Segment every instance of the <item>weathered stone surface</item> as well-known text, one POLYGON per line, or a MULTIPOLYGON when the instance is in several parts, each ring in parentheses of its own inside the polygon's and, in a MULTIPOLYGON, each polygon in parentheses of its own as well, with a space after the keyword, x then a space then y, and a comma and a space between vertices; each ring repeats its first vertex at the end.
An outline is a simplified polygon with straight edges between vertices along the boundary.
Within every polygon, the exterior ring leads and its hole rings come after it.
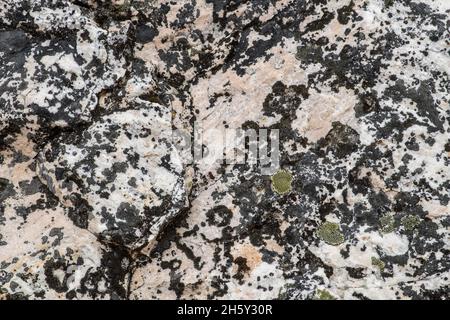
POLYGON ((127 298, 126 288, 131 260, 129 253, 119 247, 106 246, 100 243, 93 234, 76 226, 65 213, 63 207, 42 183, 36 175, 32 144, 27 138, 26 132, 9 145, 9 150, 1 152, 0 174, 0 299, 108 299, 127 298))
POLYGON ((144 0, 0 1, 0 297, 8 299, 150 299, 173 298, 222 299, 449 299, 450 279, 450 80, 450 3, 446 0, 294 0, 286 1, 144 0), (258 165, 222 162, 223 152, 209 153, 210 161, 189 162, 192 149, 178 150, 171 131, 176 128, 194 140, 198 124, 204 132, 201 150, 210 151, 219 146, 218 131, 227 129, 278 129, 280 164, 273 176, 262 174, 258 165))
POLYGON ((108 242, 134 249, 142 249, 150 245, 163 227, 183 209, 187 206, 187 201, 183 166, 176 149, 171 145, 171 113, 165 108, 156 104, 143 104, 143 108, 118 112, 102 117, 85 130, 76 133, 64 134, 41 151, 38 157, 38 175, 53 194, 57 195, 61 202, 69 208, 69 216, 77 227, 85 228, 108 242))
POLYGON ((0 130, 11 125, 37 125, 47 127, 66 127, 91 120, 91 114, 98 103, 98 93, 111 86, 125 74, 125 60, 122 53, 116 49, 126 42, 126 25, 122 29, 106 30, 102 29, 79 7, 63 1, 52 3, 25 1, 6 1, 6 7, 0 9, 5 25, 0 32, 0 72, 2 76, 2 89, 0 99, 0 130), (17 29, 19 23, 23 26, 17 29))

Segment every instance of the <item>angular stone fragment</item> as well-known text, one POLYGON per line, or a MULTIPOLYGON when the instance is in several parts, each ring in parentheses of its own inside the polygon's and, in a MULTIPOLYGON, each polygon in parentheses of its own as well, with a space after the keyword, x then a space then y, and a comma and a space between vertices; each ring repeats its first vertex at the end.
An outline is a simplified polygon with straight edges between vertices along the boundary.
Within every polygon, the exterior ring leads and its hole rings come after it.
POLYGON ((6 233, 9 243, 1 247, 0 254, 0 299, 84 299, 88 298, 107 299, 125 297, 125 272, 130 261, 118 250, 112 250, 100 244, 92 234, 73 225, 69 219, 62 214, 62 208, 58 207, 56 211, 39 211, 32 214, 28 222, 23 225, 19 232, 11 227, 6 233), (117 266, 112 266, 112 261, 117 266), (115 272, 110 272, 113 267, 115 272))
POLYGON ((114 47, 122 45, 126 38, 120 36, 122 29, 111 32, 99 28, 95 22, 83 13, 79 7, 63 1, 48 7, 40 6, 38 1, 22 8, 19 6, 19 2, 15 3, 16 8, 10 8, 11 15, 20 17, 20 12, 27 12, 17 23, 28 24, 35 29, 34 33, 26 32, 26 28, 14 30, 0 30, 0 135, 9 125, 21 123, 32 124, 36 127, 66 127, 91 120, 92 112, 98 104, 98 94, 112 85, 125 74, 125 62, 122 52, 115 51, 114 47))
POLYGON ((158 104, 143 104, 141 108, 114 113, 101 118, 83 131, 66 134, 46 146, 38 156, 38 169, 40 178, 49 188, 68 208, 68 214, 77 226, 84 228, 99 236, 101 240, 121 245, 133 250, 145 247, 149 248, 163 226, 176 216, 186 205, 186 193, 183 166, 177 152, 171 143, 171 120, 169 111, 158 104))

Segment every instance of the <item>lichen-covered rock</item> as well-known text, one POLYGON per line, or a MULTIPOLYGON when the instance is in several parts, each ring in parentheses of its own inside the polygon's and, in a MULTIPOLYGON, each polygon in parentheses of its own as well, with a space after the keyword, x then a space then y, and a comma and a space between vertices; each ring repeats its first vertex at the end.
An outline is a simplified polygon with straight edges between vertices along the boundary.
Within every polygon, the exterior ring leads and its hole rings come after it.
POLYGON ((40 178, 69 210, 68 214, 76 226, 87 229, 108 242, 134 249, 141 249, 152 244, 159 231, 187 205, 183 163, 172 144, 171 117, 170 111, 160 105, 144 103, 141 108, 118 112, 102 117, 89 127, 79 132, 64 134, 43 149, 38 158, 38 173, 40 178))
POLYGON ((128 26, 118 26, 112 30, 102 30, 89 15, 84 14, 85 10, 66 1, 53 2, 41 1, 2 1, 3 5, 0 10, 4 27, 0 31, 0 71, 2 78, 0 101, 0 136, 5 128, 14 125, 32 125, 42 127, 65 127, 89 121, 92 113, 98 104, 98 93, 114 85, 126 73, 124 54, 116 49, 127 41, 126 35, 128 26), (15 28, 20 23, 22 28, 15 28))
POLYGON ((108 0, 18 1, 0 0, 0 297, 8 299, 165 299, 449 299, 450 277, 450 76, 449 25, 450 2, 446 0, 273 0, 249 1, 194 0, 108 0), (260 128, 279 133, 269 146, 279 146, 279 163, 268 176, 260 170, 261 160, 241 164, 221 160, 226 152, 212 152, 221 146, 218 133, 228 129, 242 129, 257 134, 256 144, 264 143, 260 128), (176 129, 198 144, 181 151, 171 131, 176 129), (192 161, 191 153, 199 150, 210 158, 192 161))
POLYGON ((36 154, 25 130, 7 149, 1 152, 0 163, 0 299, 126 299, 128 281, 132 260, 129 253, 121 247, 112 247, 104 245, 91 233, 76 226, 65 213, 63 207, 36 175, 34 158, 36 154))
POLYGON ((2 247, 0 258, 2 262, 0 274, 0 299, 63 299, 86 298, 109 299, 126 298, 127 269, 131 261, 128 256, 118 249, 112 250, 101 245, 91 233, 79 229, 60 212, 53 213, 46 211, 35 212, 21 229, 21 233, 5 234, 9 243, 2 247), (117 272, 117 266, 121 266, 122 273, 117 272))

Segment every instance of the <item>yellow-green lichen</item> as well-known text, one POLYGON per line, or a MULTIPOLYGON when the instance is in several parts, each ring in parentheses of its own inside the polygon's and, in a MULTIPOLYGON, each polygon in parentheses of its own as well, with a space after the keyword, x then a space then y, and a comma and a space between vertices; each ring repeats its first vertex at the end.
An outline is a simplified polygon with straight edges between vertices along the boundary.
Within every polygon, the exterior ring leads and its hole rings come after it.
POLYGON ((406 231, 411 231, 415 229, 420 223, 420 218, 417 216, 411 215, 407 215, 409 216, 406 216, 401 219, 401 223, 406 231))
POLYGON ((380 271, 384 271, 383 270, 385 267, 385 263, 381 260, 375 257, 372 257, 371 260, 372 265, 377 267, 380 271))
POLYGON ((386 215, 380 218, 381 230, 382 233, 390 233, 394 231, 395 229, 395 221, 393 216, 389 215, 386 215))
POLYGON ((336 300, 336 299, 331 293, 326 290, 322 290, 318 289, 315 295, 317 300, 336 300))
POLYGON ((292 180, 293 180, 292 176, 289 172, 284 170, 280 170, 275 174, 271 177, 272 185, 273 190, 276 192, 281 195, 286 193, 290 191, 291 189, 292 180))
POLYGON ((289 300, 290 296, 290 291, 294 290, 295 289, 295 285, 291 283, 289 283, 284 286, 280 288, 277 300, 289 300))
POLYGON ((340 230, 338 223, 326 222, 319 227, 318 232, 318 237, 322 240, 331 245, 338 245, 344 242, 344 237, 340 230))

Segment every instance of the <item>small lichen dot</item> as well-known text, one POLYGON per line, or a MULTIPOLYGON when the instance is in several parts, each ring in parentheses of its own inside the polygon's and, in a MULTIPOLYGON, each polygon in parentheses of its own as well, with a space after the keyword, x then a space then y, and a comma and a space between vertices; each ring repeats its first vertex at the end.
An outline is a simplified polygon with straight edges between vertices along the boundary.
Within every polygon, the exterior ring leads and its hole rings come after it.
POLYGON ((407 215, 409 216, 406 216, 401 219, 401 223, 406 231, 411 231, 415 229, 420 223, 420 218, 417 216, 411 215, 407 215))
POLYGON ((372 257, 371 260, 372 265, 376 267, 382 272, 385 267, 385 263, 381 260, 375 257, 372 257))
POLYGON ((382 233, 390 233, 394 231, 395 231, 395 221, 393 216, 389 215, 386 215, 380 218, 381 230, 382 233))
POLYGON ((320 289, 316 291, 316 299, 319 300, 336 300, 336 298, 326 290, 320 290, 320 289))
POLYGON ((340 230, 338 223, 326 222, 319 227, 318 232, 318 237, 322 240, 326 242, 328 244, 338 246, 336 245, 342 244, 345 240, 343 235, 340 230))
POLYGON ((286 193, 290 191, 291 189, 292 180, 293 180, 292 176, 289 172, 284 170, 280 170, 275 174, 271 177, 272 185, 273 190, 277 193, 281 195, 286 193))

